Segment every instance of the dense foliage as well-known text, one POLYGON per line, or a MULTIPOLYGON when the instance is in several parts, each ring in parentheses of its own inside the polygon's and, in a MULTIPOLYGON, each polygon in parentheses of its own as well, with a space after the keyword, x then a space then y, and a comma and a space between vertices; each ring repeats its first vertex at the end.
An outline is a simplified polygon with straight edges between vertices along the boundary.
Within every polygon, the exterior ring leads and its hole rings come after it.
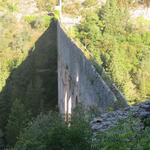
MULTIPOLYGON (((74 150, 125 149, 150 149, 149 141, 150 137, 149 119, 145 120, 147 126, 143 131, 139 130, 140 121, 133 118, 123 121, 115 128, 107 132, 97 134, 95 139, 89 126, 89 120, 85 112, 77 111, 72 117, 71 121, 67 124, 57 113, 47 112, 51 109, 55 110, 57 103, 57 68, 56 23, 52 17, 47 16, 47 12, 53 12, 56 4, 58 0, 35 0, 38 10, 36 13, 24 15, 20 18, 22 7, 21 3, 28 4, 23 0, 0 0, 0 64, 0 141, 4 133, 6 146, 9 149, 26 150, 32 150, 36 149, 43 150, 47 149, 56 150, 74 150)), ((150 40, 149 23, 142 18, 138 18, 137 22, 131 23, 126 5, 126 0, 121 1, 115 0, 108 0, 106 4, 101 9, 97 8, 97 0, 85 0, 84 3, 78 2, 72 3, 71 7, 64 6, 65 12, 75 16, 83 13, 83 19, 80 25, 74 31, 74 37, 80 41, 90 52, 96 62, 98 67, 103 66, 107 74, 117 85, 124 93, 131 103, 136 102, 141 99, 149 98, 150 88, 150 40)), ((95 115, 91 114, 92 118, 95 115)), ((65 2, 71 1, 66 0, 65 2)))
POLYGON ((96 61, 97 64, 103 66, 107 74, 111 79, 125 95, 129 102, 132 104, 141 100, 149 98, 150 88, 150 42, 149 21, 145 21, 141 17, 134 21, 130 19, 128 10, 127 5, 121 5, 115 0, 108 0, 104 6, 100 9, 89 9, 81 23, 75 31, 75 35, 72 35, 77 39, 79 39, 82 44, 90 51, 96 61))
POLYGON ((39 150, 47 149, 54 150, 58 150, 63 149, 68 150, 72 149, 79 150, 90 149, 90 144, 91 132, 87 122, 85 122, 83 118, 77 121, 72 120, 72 122, 70 122, 71 126, 70 124, 68 128, 68 124, 64 122, 62 118, 57 114, 51 113, 47 114, 49 115, 42 115, 42 114, 34 121, 30 124, 28 128, 26 128, 22 134, 21 134, 15 147, 17 149, 28 150, 26 149, 39 150))
MULTIPOLYGON (((23 14, 24 10, 22 6, 23 1, 0 0, 0 42, 1 40, 0 49, 0 132, 2 128, 5 138, 5 142, 9 147, 15 144, 21 130, 26 127, 28 122, 42 112, 43 113, 56 108, 57 100, 57 74, 56 70, 57 64, 57 58, 56 35, 56 22, 54 18, 50 16, 45 13, 31 14, 23 14), (21 13, 22 17, 18 17, 21 13)), ((33 2, 29 0, 27 4, 26 2, 24 8, 28 7, 29 3, 33 2)), ((34 4, 31 9, 33 9, 34 4)))
POLYGON ((16 144, 14 149, 17 150, 21 149, 24 150, 47 150, 45 149, 54 150, 62 150, 60 149, 69 150, 106 150, 124 150, 131 149, 142 150, 140 149, 146 150, 150 148, 149 139, 150 141, 149 131, 150 133, 150 123, 147 119, 147 127, 143 130, 141 127, 141 121, 134 118, 129 118, 125 120, 127 121, 121 120, 117 126, 105 132, 98 132, 93 135, 91 130, 89 126, 89 123, 86 116, 84 115, 83 111, 79 113, 79 110, 77 116, 75 113, 72 117, 72 120, 68 123, 64 122, 64 120, 56 113, 51 112, 46 115, 39 115, 37 119, 30 123, 28 127, 22 132, 16 144), (80 115, 82 112, 82 116, 80 115))

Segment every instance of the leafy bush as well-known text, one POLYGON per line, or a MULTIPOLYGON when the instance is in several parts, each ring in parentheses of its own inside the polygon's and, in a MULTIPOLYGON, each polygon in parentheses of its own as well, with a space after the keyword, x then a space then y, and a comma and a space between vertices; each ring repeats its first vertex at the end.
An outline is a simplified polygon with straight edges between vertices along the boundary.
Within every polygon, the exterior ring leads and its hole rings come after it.
POLYGON ((117 150, 115 149, 122 150, 134 149, 138 150, 145 149, 145 150, 150 148, 150 145, 148 141, 150 140, 150 135, 149 137, 150 130, 150 126, 143 130, 143 126, 140 121, 141 120, 130 117, 125 120, 120 121, 117 126, 105 132, 98 133, 96 136, 92 146, 92 150, 99 150, 103 149, 107 150, 111 149, 112 150, 117 150))
MULTIPOLYGON (((119 150, 136 149, 138 150, 145 149, 145 150, 150 148, 149 142, 150 138, 149 134, 150 132, 150 128, 149 124, 144 130, 140 120, 132 117, 130 117, 125 120, 120 121, 117 126, 104 132, 98 132, 93 135, 89 127, 85 111, 81 110, 82 107, 78 107, 74 113, 71 120, 69 124, 62 119, 59 114, 50 112, 46 115, 41 114, 33 121, 29 125, 21 134, 19 138, 17 143, 14 148, 16 150, 43 150, 47 149, 52 150, 62 150, 60 149, 69 150, 107 150, 111 149, 114 150, 118 149, 119 150), (82 117, 81 115, 82 112, 82 117)), ((145 121, 149 122, 149 118, 145 121)))
POLYGON ((37 16, 31 15, 29 16, 25 16, 24 19, 28 24, 30 24, 37 19, 37 16))
POLYGON ((81 7, 80 2, 76 2, 69 5, 70 6, 67 5, 63 6, 63 12, 64 12, 72 16, 76 16, 80 15, 80 9, 81 7))
POLYGON ((19 135, 20 131, 24 128, 26 127, 27 121, 28 123, 30 116, 29 118, 29 113, 25 111, 25 107, 24 106, 19 100, 15 100, 13 103, 11 110, 11 112, 9 116, 7 125, 6 126, 6 139, 8 144, 13 145, 16 143, 16 140, 19 135))
POLYGON ((150 97, 149 93, 150 81, 148 77, 150 74, 149 67, 149 63, 148 59, 150 59, 149 52, 150 47, 149 43, 150 37, 150 33, 148 30, 147 23, 141 19, 137 22, 141 28, 140 28, 129 20, 129 14, 128 9, 121 4, 116 0, 107 0, 106 4, 98 11, 92 10, 88 11, 83 19, 82 18, 81 24, 76 27, 76 33, 72 35, 79 40, 91 53, 94 61, 94 65, 97 66, 97 70, 100 70, 101 66, 105 69, 106 73, 117 86, 124 94, 130 105, 140 101, 141 99, 145 99, 150 97))
POLYGON ((57 5, 58 1, 56 0, 35 0, 37 1, 37 5, 41 12, 42 11, 50 11, 54 8, 53 7, 57 5))
POLYGON ((51 19, 53 18, 49 16, 43 16, 37 17, 39 16, 30 15, 32 16, 25 16, 24 20, 29 24, 30 24, 32 28, 37 29, 39 28, 44 29, 49 27, 51 19))
POLYGON ((46 149, 53 150, 59 150, 63 149, 68 150, 72 149, 73 150, 90 150, 91 132, 87 122, 84 119, 80 118, 73 119, 69 124, 67 123, 56 113, 49 112, 47 116, 42 114, 37 117, 37 119, 30 123, 29 127, 25 129, 23 133, 21 133, 21 134, 16 145, 15 144, 15 149, 19 149, 26 150, 30 149, 35 150, 42 150, 46 149))
POLYGON ((97 0, 86 0, 83 2, 83 6, 88 7, 90 7, 97 4, 97 0))
POLYGON ((18 7, 17 4, 11 3, 13 4, 8 4, 8 7, 9 11, 13 12, 17 12, 18 11, 18 7))

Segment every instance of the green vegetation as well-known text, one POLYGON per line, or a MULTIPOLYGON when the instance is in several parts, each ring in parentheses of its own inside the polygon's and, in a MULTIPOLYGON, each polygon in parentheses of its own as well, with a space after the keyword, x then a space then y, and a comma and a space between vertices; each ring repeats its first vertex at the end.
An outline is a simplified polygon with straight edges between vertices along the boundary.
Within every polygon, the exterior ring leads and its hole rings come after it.
POLYGON ((18 0, 13 1, 11 0, 0 0, 0 10, 8 11, 12 13, 13 12, 17 12, 18 10, 18 0))
POLYGON ((25 16, 24 18, 25 22, 27 22, 31 27, 32 28, 37 28, 41 30, 43 30, 49 27, 50 20, 53 18, 49 16, 43 16, 41 17, 40 15, 40 17, 32 15, 28 16, 25 16))
POLYGON ((53 113, 51 112, 46 115, 42 114, 38 116, 36 120, 32 121, 26 129, 21 133, 15 146, 13 150, 20 150, 18 149, 27 150, 31 149, 34 150, 43 150, 47 149, 52 150, 62 150, 60 149, 68 150, 72 149, 73 150, 111 150, 117 150, 115 149, 121 150, 134 149, 139 150, 143 149, 145 150, 150 148, 149 139, 150 141, 149 131, 150 133, 150 126, 147 126, 144 130, 141 130, 141 124, 140 120, 133 118, 129 118, 125 121, 121 120, 116 127, 112 128, 105 132, 99 132, 93 136, 91 129, 90 129, 88 120, 84 113, 82 108, 82 112, 75 113, 72 117, 72 119, 69 124, 64 121, 57 113, 53 113), (80 114, 82 113, 82 117, 80 114))
POLYGON ((25 110, 25 106, 18 100, 15 100, 12 105, 10 115, 9 114, 8 122, 6 128, 6 136, 7 142, 11 145, 15 144, 16 142, 16 138, 18 137, 21 130, 26 127, 26 125, 30 118, 30 113, 25 110))
POLYGON ((56 0, 36 0, 37 4, 38 7, 40 11, 51 11, 55 5, 56 6, 58 3, 58 1, 56 0))
POLYGON ((47 149, 54 150, 58 150, 63 149, 68 150, 72 149, 79 150, 90 149, 90 144, 91 132, 87 122, 83 119, 85 118, 80 118, 80 120, 72 120, 70 123, 70 127, 68 127, 68 124, 64 122, 64 121, 58 114, 52 113, 51 112, 47 115, 42 115, 42 114, 34 121, 28 126, 20 136, 17 143, 16 142, 15 148, 17 149, 28 150, 26 149, 39 150, 47 149))
POLYGON ((12 19, 11 13, 7 15, 3 16, 0 19, 0 28, 1 34, 0 41, 1 39, 0 52, 0 73, 1 71, 0 78, 0 91, 5 84, 5 81, 8 76, 9 76, 9 72, 11 72, 11 70, 19 65, 21 60, 23 60, 26 55, 27 54, 26 49, 28 49, 30 45, 29 40, 31 40, 31 38, 28 31, 27 25, 24 25, 24 28, 20 27, 17 23, 15 19, 12 19), (19 28, 16 28, 17 27, 19 28), (26 45, 27 44, 29 45, 26 45))
POLYGON ((5 86, 1 92, 0 99, 0 128, 5 132, 6 136, 7 143, 11 145, 15 143, 17 137, 22 129, 27 123, 30 117, 33 118, 42 112, 46 112, 50 109, 54 110, 57 103, 57 77, 56 70, 57 65, 56 60, 57 62, 56 35, 56 22, 52 22, 51 26, 49 27, 37 41, 32 49, 29 50, 29 53, 25 59, 20 65, 16 67, 16 69, 12 71, 8 78, 5 86), (27 117, 27 122, 26 120, 27 117))
POLYGON ((96 60, 97 66, 101 66, 105 69, 106 73, 111 79, 125 95, 131 105, 132 104, 148 98, 150 97, 149 92, 150 94, 150 61, 149 63, 150 57, 150 37, 149 26, 150 22, 139 18, 133 23, 129 18, 129 14, 126 5, 121 5, 115 0, 107 0, 107 3, 100 9, 90 9, 86 14, 81 23, 74 31, 75 31, 72 36, 81 42, 90 52, 93 56, 93 59, 96 60), (137 24, 135 27, 134 23, 137 24))
POLYGON ((83 6, 88 7, 95 6, 97 4, 97 0, 86 0, 83 2, 83 6))
MULTIPOLYGON (((6 148, 17 150, 62 150, 77 150, 124 149, 150 149, 149 143, 150 139, 149 133, 150 131, 150 119, 142 120, 146 125, 145 129, 139 131, 140 121, 134 118, 129 118, 125 121, 121 121, 118 126, 104 133, 98 133, 94 136, 89 126, 89 120, 96 116, 97 111, 96 108, 92 108, 92 113, 85 113, 83 108, 74 111, 72 118, 69 122, 65 122, 62 116, 54 112, 49 112, 49 110, 57 110, 57 65, 57 47, 56 22, 54 18, 58 18, 59 13, 53 9, 58 0, 36 0, 39 11, 38 14, 26 15, 19 20, 16 14, 20 12, 19 0, 0 0, 0 65, 0 144, 2 136, 5 135, 6 148), (55 17, 44 15, 48 12, 53 12, 55 17)), ((80 25, 70 31, 71 35, 83 44, 88 50, 92 54, 93 58, 89 57, 96 64, 97 68, 101 70, 101 66, 105 69, 106 73, 125 95, 131 104, 146 98, 150 98, 150 42, 149 22, 144 20, 143 18, 139 18, 134 22, 129 19, 126 0, 119 4, 117 0, 108 0, 105 6, 99 9, 96 5, 97 0, 86 0, 84 3, 74 2, 71 7, 64 6, 65 12, 75 16, 83 13, 83 19, 80 25), (78 9, 82 7, 86 9, 78 9)))
MULTIPOLYGON (((1 41, 0 48, 0 131, 2 130, 4 134, 7 147, 11 147, 15 144, 18 137, 20 133, 27 125, 29 121, 30 121, 42 112, 44 113, 50 110, 55 110, 57 102, 57 75, 56 71, 57 63, 57 57, 56 34, 56 22, 54 18, 50 16, 43 14, 38 14, 26 15, 19 19, 18 18, 19 9, 15 9, 14 4, 19 8, 19 1, 16 0, 13 4, 12 1, 5 1, 1 0, 0 3, 0 10, 3 10, 3 12, 0 11, 0 34, 1 32, 0 41, 1 41), (12 9, 8 7, 8 3, 12 9)), ((1 138, 0 141, 1 144, 1 138)))
POLYGON ((150 138, 149 134, 150 130, 150 126, 146 127, 143 131, 141 128, 141 124, 140 120, 130 117, 129 118, 124 121, 125 120, 121 120, 116 127, 112 128, 105 132, 99 133, 96 135, 96 139, 97 139, 93 145, 92 144, 93 150, 105 149, 107 150, 111 149, 114 150, 118 149, 121 150, 134 149, 139 150, 143 149, 145 150, 150 148, 149 140, 150 138))

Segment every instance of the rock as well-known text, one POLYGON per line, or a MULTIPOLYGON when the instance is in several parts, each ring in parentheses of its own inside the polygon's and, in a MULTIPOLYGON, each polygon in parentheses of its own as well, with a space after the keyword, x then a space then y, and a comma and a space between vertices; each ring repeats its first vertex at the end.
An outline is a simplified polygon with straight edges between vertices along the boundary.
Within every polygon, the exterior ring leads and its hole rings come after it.
POLYGON ((144 104, 140 106, 142 108, 148 111, 150 111, 150 104, 148 105, 149 104, 144 104))
MULTIPOLYGON (((146 101, 141 103, 137 105, 135 105, 131 107, 129 107, 129 106, 122 110, 119 110, 112 112, 102 114, 100 117, 92 119, 94 120, 92 122, 91 120, 90 126, 91 124, 91 128, 94 132, 99 131, 105 131, 115 126, 120 121, 118 120, 122 120, 130 116, 138 118, 142 120, 145 118, 149 117, 150 115, 150 100, 148 100, 146 101)), ((144 128, 144 126, 141 122, 141 127, 144 128)))
POLYGON ((102 118, 95 118, 93 121, 93 123, 99 123, 103 121, 102 118))
POLYGON ((139 113, 138 117, 142 118, 142 119, 147 117, 150 116, 150 112, 143 112, 139 113))

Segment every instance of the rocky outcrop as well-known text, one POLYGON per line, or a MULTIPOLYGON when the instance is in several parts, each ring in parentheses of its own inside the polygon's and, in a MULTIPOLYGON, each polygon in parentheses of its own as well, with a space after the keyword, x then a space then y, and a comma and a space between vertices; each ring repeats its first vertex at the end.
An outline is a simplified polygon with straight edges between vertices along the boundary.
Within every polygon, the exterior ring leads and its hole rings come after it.
POLYGON ((140 118, 142 120, 148 117, 150 117, 150 100, 148 100, 144 102, 131 107, 126 107, 125 109, 121 110, 119 110, 112 112, 102 114, 99 118, 95 118, 90 124, 93 131, 105 131, 115 126, 116 126, 120 119, 121 120, 125 119, 130 116, 137 118, 140 118))

